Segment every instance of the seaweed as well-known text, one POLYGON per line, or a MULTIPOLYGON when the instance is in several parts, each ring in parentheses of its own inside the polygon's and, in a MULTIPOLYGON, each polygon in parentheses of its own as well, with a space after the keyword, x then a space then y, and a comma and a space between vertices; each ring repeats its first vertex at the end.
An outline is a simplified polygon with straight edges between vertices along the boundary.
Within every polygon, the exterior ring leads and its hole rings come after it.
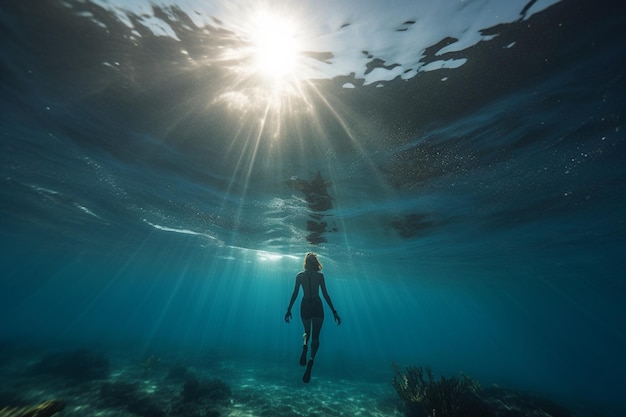
POLYGON ((405 368, 403 372, 394 364, 395 373, 392 384, 399 396, 403 401, 403 411, 407 417, 571 417, 571 413, 563 407, 551 401, 526 394, 505 389, 495 386, 483 390, 479 383, 461 372, 460 377, 455 376, 448 378, 442 375, 438 381, 428 365, 424 368, 412 366, 405 368))
POLYGON ((463 374, 459 377, 454 376, 449 378, 441 376, 439 380, 435 379, 430 366, 425 368, 410 366, 405 368, 404 373, 394 364, 395 374, 392 383, 397 393, 404 402, 406 415, 412 417, 427 417, 444 416, 449 417, 464 416, 485 416, 485 408, 481 399, 478 394, 481 389, 478 382, 463 374))

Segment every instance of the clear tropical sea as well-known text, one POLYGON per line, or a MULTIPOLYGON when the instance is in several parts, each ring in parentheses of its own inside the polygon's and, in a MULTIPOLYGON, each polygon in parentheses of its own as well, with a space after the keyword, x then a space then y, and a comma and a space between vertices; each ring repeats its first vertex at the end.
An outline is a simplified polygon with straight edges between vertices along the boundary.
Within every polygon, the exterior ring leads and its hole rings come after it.
POLYGON ((466 374, 486 388, 495 386, 558 404, 573 416, 626 416, 626 220, 626 6, 614 1, 308 1, 228 2, 224 1, 4 0, 0 12, 0 407, 24 407, 55 398, 65 401, 60 416, 403 416, 406 410, 391 383, 396 367, 429 366, 438 377, 466 374), (282 320, 305 253, 319 253, 328 290, 343 323, 337 327, 328 308, 310 384, 302 383, 299 299, 290 325, 282 320), (272 33, 286 21, 285 32, 272 33), (279 17, 264 27, 268 15, 279 17))

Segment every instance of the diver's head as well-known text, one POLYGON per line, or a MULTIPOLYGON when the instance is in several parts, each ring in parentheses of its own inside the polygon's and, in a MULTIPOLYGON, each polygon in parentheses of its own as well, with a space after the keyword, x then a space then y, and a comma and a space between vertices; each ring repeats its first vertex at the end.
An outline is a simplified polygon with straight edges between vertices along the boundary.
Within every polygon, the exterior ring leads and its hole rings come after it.
POLYGON ((304 269, 307 270, 321 271, 323 267, 321 263, 318 259, 316 254, 312 252, 310 252, 305 255, 304 264, 304 269))

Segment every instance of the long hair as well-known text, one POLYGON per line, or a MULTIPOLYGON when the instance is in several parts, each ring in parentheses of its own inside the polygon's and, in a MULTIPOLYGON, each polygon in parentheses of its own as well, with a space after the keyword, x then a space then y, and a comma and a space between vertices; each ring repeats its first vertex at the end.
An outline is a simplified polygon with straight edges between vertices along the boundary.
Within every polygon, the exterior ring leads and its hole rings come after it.
POLYGON ((304 261, 304 269, 306 270, 310 270, 321 271, 323 267, 321 263, 318 259, 316 254, 311 252, 310 252, 306 254, 304 261))

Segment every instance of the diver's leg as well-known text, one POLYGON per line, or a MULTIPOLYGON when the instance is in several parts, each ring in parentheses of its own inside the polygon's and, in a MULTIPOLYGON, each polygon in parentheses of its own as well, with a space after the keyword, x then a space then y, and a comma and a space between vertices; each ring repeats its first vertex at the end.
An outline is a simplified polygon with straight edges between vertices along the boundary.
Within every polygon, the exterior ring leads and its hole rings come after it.
POLYGON ((311 320, 302 318, 303 325, 304 329, 303 340, 303 346, 301 356, 299 362, 301 366, 305 366, 306 364, 306 358, 308 347, 308 341, 310 337, 311 333, 311 320))
POLYGON ((320 333, 323 323, 324 318, 323 317, 319 318, 314 318, 312 319, 311 348, 312 348, 311 355, 311 359, 314 359, 316 354, 319 347, 319 337, 320 333))
POLYGON ((315 356, 319 347, 319 336, 323 322, 323 316, 318 318, 312 318, 311 321, 312 322, 311 345, 312 349, 311 356, 307 364, 306 370, 303 376, 303 382, 307 383, 310 381, 312 368, 314 361, 315 356))
POLYGON ((303 343, 304 345, 308 345, 308 341, 310 340, 311 334, 312 320, 310 319, 311 318, 307 319, 302 318, 302 321, 304 330, 303 339, 303 343))

